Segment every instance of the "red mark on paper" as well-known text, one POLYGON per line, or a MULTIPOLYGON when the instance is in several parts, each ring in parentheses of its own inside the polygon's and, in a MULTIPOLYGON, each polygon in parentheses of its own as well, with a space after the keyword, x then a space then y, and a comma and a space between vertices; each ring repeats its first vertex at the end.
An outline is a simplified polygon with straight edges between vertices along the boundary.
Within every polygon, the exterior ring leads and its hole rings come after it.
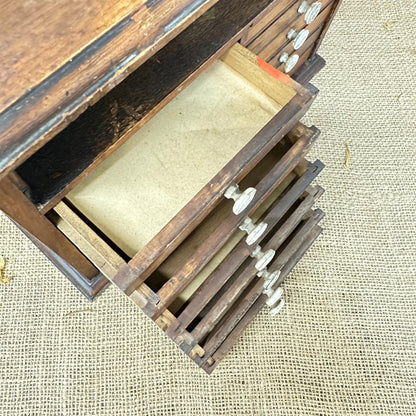
POLYGON ((287 75, 275 68, 271 65, 259 57, 257 57, 258 65, 259 63, 260 67, 270 75, 284 83, 287 83, 291 81, 291 78, 287 75))

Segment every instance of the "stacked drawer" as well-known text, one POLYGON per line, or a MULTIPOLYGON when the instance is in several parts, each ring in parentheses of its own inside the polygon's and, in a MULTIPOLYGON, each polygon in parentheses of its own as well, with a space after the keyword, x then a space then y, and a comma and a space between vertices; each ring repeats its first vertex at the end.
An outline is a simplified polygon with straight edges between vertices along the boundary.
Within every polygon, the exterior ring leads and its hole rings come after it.
POLYGON ((335 0, 308 1, 298 0, 294 2, 275 1, 269 6, 270 10, 267 14, 258 17, 247 30, 242 38, 241 43, 273 66, 286 73, 293 74, 316 50, 320 39, 323 35, 339 3, 335 0))

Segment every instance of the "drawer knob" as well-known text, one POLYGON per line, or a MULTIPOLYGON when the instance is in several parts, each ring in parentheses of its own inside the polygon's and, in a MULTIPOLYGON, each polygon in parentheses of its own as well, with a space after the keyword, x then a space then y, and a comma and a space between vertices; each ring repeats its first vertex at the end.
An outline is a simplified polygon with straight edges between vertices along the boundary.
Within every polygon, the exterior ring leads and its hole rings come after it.
POLYGON ((287 52, 283 52, 280 58, 280 62, 285 63, 285 70, 284 68, 285 73, 287 73, 291 71, 295 66, 297 63, 299 59, 299 55, 295 54, 294 54, 290 56, 289 55, 287 52))
POLYGON ((258 225, 254 224, 251 218, 247 217, 239 227, 240 230, 244 231, 248 234, 246 240, 247 245, 251 245, 257 241, 263 234, 267 228, 267 223, 261 221, 258 225))
POLYGON ((267 306, 272 307, 279 301, 283 293, 283 289, 280 287, 278 287, 269 297, 266 302, 267 306))
POLYGON ((304 19, 305 19, 305 23, 308 24, 312 23, 318 15, 321 9, 322 3, 318 1, 312 2, 314 3, 309 4, 309 2, 305 0, 301 4, 298 9, 299 14, 305 14, 304 19))
POLYGON ((270 311, 270 315, 274 316, 278 314, 285 304, 284 300, 282 298, 277 305, 270 311))
POLYGON ((298 32, 293 28, 291 29, 290 29, 287 35, 288 40, 293 40, 293 45, 295 50, 299 49, 305 42, 309 35, 309 30, 305 29, 302 30, 298 32))
POLYGON ((277 282, 280 276, 281 272, 280 270, 276 270, 273 272, 268 272, 266 268, 258 273, 257 272, 257 276, 265 278, 264 279, 264 286, 263 284, 264 289, 264 293, 265 293, 269 296, 272 291, 273 293, 273 288, 277 282))
POLYGON ((256 246, 256 247, 250 255, 251 257, 256 259, 257 261, 255 265, 255 268, 259 271, 265 269, 267 266, 272 260, 275 254, 274 250, 270 249, 265 252, 262 251, 260 246, 256 246))
POLYGON ((239 188, 238 184, 234 183, 228 187, 224 194, 225 198, 229 199, 233 199, 235 202, 233 208, 233 213, 238 215, 244 211, 249 205, 253 199, 256 193, 256 189, 251 187, 242 192, 239 188))

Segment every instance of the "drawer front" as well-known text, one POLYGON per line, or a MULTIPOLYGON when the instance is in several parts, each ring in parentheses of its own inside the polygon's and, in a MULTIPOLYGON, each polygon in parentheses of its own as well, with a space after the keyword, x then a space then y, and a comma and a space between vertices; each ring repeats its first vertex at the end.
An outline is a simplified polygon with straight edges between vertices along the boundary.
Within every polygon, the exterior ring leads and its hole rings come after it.
POLYGON ((251 42, 268 28, 272 24, 277 20, 289 9, 295 8, 300 6, 301 2, 298 0, 283 0, 285 1, 278 0, 274 0, 270 5, 270 6, 257 16, 246 30, 241 40, 241 42, 244 46, 248 46, 251 42))
POLYGON ((263 59, 280 70, 289 74, 293 74, 310 55, 316 48, 317 42, 325 31, 340 2, 336 0, 322 0, 320 11, 312 21, 307 25, 305 21, 305 15, 298 12, 299 8, 299 4, 295 4, 279 16, 276 20, 246 43, 247 48, 251 50, 263 59))
POLYGON ((293 52, 295 49, 294 41, 288 39, 289 30, 294 30, 298 33, 302 30, 306 30, 309 32, 309 36, 327 19, 333 3, 333 0, 324 0, 320 3, 322 4, 322 9, 316 18, 308 25, 305 24, 305 20, 303 15, 298 13, 296 9, 291 8, 277 21, 271 26, 260 36, 247 47, 262 58, 268 61, 284 47, 289 47, 293 52))
POLYGON ((298 68, 302 65, 305 60, 309 58, 316 42, 319 38, 321 27, 312 34, 301 48, 297 51, 292 51, 291 48, 285 48, 279 52, 280 53, 270 60, 270 64, 276 67, 281 71, 291 75, 296 72, 298 68), (285 62, 281 62, 281 58, 285 52, 289 57, 296 57, 296 63, 288 70, 285 62))
MULTIPOLYGON (((177 262, 168 259, 156 270, 169 278, 157 291, 158 299, 157 305, 149 303, 143 310, 153 319, 157 319, 186 289, 222 248, 235 236, 236 231, 240 238, 243 233, 238 231, 247 217, 251 219, 253 223, 259 226, 259 219, 261 215, 258 211, 266 200, 273 197, 273 193, 286 179, 309 149, 318 135, 317 131, 299 124, 291 131, 290 136, 293 141, 283 155, 274 158, 265 166, 266 162, 261 162, 257 169, 262 172, 250 172, 240 186, 241 190, 253 188, 255 192, 245 210, 236 215, 233 209, 236 203, 230 200, 225 201, 223 196, 221 203, 214 210, 203 226, 200 225, 193 230, 193 235, 189 237, 186 247, 177 257, 181 260, 177 262), (200 238, 195 237, 199 229, 200 238)), ((256 247, 256 243, 272 228, 276 217, 272 216, 271 220, 267 219, 267 227, 259 237, 251 240, 249 246, 243 242, 240 246, 242 259, 247 256, 256 247)), ((309 178, 316 176, 321 168, 311 170, 309 178)))

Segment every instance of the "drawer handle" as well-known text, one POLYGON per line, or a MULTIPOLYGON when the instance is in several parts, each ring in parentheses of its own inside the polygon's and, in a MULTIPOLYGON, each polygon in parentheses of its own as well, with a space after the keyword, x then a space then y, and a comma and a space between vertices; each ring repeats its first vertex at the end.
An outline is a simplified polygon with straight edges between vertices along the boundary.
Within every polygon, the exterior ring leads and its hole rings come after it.
POLYGON ((282 287, 278 287, 269 297, 266 302, 266 305, 270 307, 272 307, 277 304, 277 303, 280 299, 283 293, 283 291, 282 287))
POLYGON ((291 71, 295 66, 297 63, 299 59, 299 55, 295 54, 294 54, 290 56, 289 55, 287 52, 283 52, 279 60, 281 60, 279 61, 286 64, 285 67, 285 73, 287 73, 291 71))
POLYGON ((240 230, 244 231, 248 234, 246 240, 247 245, 251 245, 257 241, 263 234, 266 231, 267 227, 267 223, 261 221, 258 225, 254 224, 251 218, 247 217, 239 227, 240 230))
POLYGON ((250 257, 255 258, 257 261, 255 265, 255 268, 259 271, 265 269, 267 266, 272 260, 275 254, 274 250, 270 249, 265 252, 262 251, 260 246, 256 246, 252 253, 251 252, 250 257))
POLYGON ((224 194, 225 198, 229 199, 233 199, 235 202, 233 208, 233 213, 238 215, 244 211, 249 205, 253 199, 256 193, 256 189, 251 187, 242 192, 239 188, 238 184, 234 183, 228 187, 224 194))
POLYGON ((282 298, 277 305, 270 311, 270 315, 274 316, 278 314, 285 304, 284 300, 282 298))
POLYGON ((273 292, 273 288, 277 282, 280 276, 281 272, 280 270, 276 270, 272 272, 268 272, 266 268, 258 273, 257 272, 257 276, 262 277, 265 279, 263 287, 264 289, 264 293, 268 295, 269 297, 273 292))
POLYGON ((298 13, 303 14, 305 14, 304 19, 305 19, 305 23, 308 24, 312 23, 318 15, 321 9, 322 3, 318 1, 312 2, 314 3, 309 4, 309 2, 305 0, 301 4, 298 9, 298 13))
POLYGON ((304 43, 307 39, 309 35, 309 30, 305 29, 302 30, 298 32, 293 28, 291 29, 290 29, 287 35, 288 40, 293 40, 293 45, 295 50, 299 49, 304 43))

